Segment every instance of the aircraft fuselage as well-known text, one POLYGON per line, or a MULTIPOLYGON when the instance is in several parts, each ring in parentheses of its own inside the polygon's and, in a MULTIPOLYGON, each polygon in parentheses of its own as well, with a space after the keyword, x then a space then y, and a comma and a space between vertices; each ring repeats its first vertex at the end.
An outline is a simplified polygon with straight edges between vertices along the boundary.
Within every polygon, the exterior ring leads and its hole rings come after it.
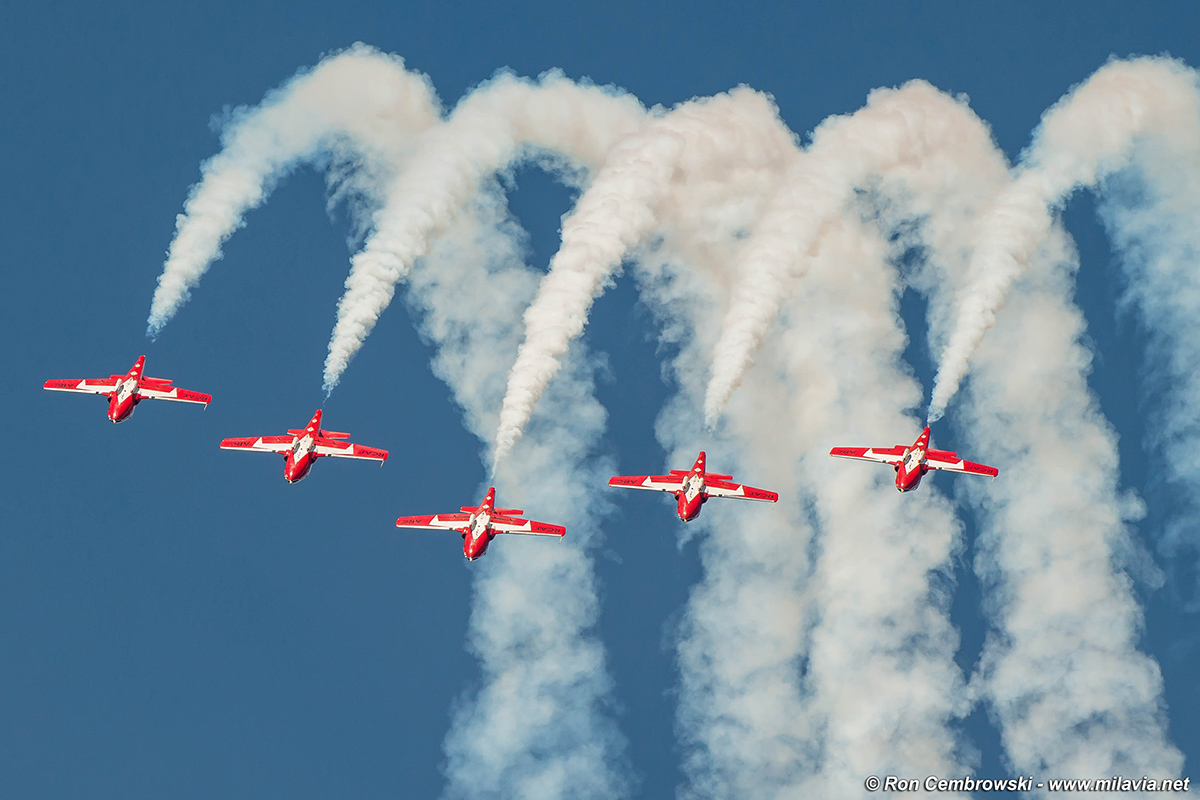
POLYGON ((708 498, 704 491, 703 467, 694 467, 691 475, 686 478, 681 489, 674 493, 677 501, 677 515, 684 522, 690 521, 698 516, 702 505, 708 498))
POLYGON ((929 431, 927 427, 910 448, 906 448, 901 462, 897 465, 895 483, 897 489, 902 493, 916 489, 919 485, 922 478, 929 470, 926 461, 926 453, 928 446, 929 431))
POLYGON ((307 431, 304 436, 297 439, 290 450, 285 455, 285 479, 290 483, 295 483, 306 477, 317 457, 313 436, 307 431))
POLYGON ((139 399, 137 395, 138 382, 136 378, 130 377, 118 382, 109 398, 108 418, 115 423, 122 422, 131 416, 139 399))
POLYGON ((463 530, 464 545, 463 552, 468 561, 473 561, 483 556, 486 552, 494 533, 490 529, 491 510, 485 507, 471 515, 467 525, 463 530))

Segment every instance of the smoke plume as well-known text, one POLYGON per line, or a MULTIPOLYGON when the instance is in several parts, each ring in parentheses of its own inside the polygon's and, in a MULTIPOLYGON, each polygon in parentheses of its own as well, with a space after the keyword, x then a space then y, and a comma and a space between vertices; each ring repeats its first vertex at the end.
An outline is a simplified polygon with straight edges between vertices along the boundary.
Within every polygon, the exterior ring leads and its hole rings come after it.
POLYGON ((155 337, 179 310, 212 261, 221 257, 221 244, 242 225, 245 212, 263 202, 279 179, 299 163, 323 156, 341 165, 343 174, 365 181, 358 189, 369 194, 374 183, 366 183, 398 162, 412 136, 437 121, 436 98, 426 77, 406 70, 402 60, 360 44, 323 60, 309 72, 304 70, 253 108, 236 110, 222 132, 222 151, 202 164, 203 179, 191 188, 152 301, 147 333, 155 337))

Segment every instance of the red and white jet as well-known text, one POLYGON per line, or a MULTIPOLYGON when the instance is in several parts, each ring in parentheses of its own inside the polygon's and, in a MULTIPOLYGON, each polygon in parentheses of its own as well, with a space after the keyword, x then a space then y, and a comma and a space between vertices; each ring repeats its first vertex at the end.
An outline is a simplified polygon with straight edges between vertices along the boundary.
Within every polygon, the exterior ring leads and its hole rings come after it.
POLYGON ((777 493, 730 482, 733 476, 705 472, 705 452, 701 450, 691 470, 671 470, 669 475, 613 476, 608 485, 673 493, 677 502, 677 514, 682 521, 687 522, 697 517, 700 512, 702 504, 712 497, 736 498, 776 503, 778 497, 777 493))
POLYGON ((837 447, 830 450, 831 456, 890 464, 896 472, 895 484, 900 493, 916 489, 922 478, 930 469, 989 476, 993 478, 999 474, 997 468, 961 459, 956 453, 929 448, 930 427, 926 427, 911 446, 898 445, 889 448, 837 447))
POLYGON ((284 478, 291 484, 304 478, 319 457, 337 457, 376 461, 381 464, 388 459, 388 451, 336 440, 349 438, 350 434, 325 430, 320 427, 322 411, 318 410, 304 429, 288 429, 287 435, 239 438, 225 438, 220 445, 221 449, 242 450, 285 454, 284 478))
POLYGON ((131 416, 136 405, 145 399, 167 400, 207 405, 212 399, 211 395, 173 387, 170 380, 143 376, 145 358, 144 354, 139 357, 127 374, 111 376, 105 379, 70 379, 45 381, 43 388, 47 390, 84 393, 108 396, 109 401, 108 418, 114 423, 122 422, 131 416))
POLYGON ((481 506, 473 507, 462 506, 459 513, 401 517, 396 520, 396 527, 458 531, 464 540, 463 552, 468 561, 473 561, 485 554, 491 540, 499 533, 553 536, 560 537, 565 536, 565 527, 520 518, 524 511, 517 509, 494 507, 495 488, 490 486, 481 506))

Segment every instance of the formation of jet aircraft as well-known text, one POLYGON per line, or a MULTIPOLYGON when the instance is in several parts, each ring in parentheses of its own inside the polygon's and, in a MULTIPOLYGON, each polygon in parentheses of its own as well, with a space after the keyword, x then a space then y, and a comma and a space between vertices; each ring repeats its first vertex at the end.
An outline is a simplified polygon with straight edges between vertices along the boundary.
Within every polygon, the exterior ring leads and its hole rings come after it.
POLYGON ((351 434, 321 429, 322 412, 319 408, 304 429, 287 429, 287 435, 234 438, 224 438, 219 446, 224 449, 283 454, 285 459, 284 476, 289 483, 296 483, 304 478, 319 457, 335 457, 374 461, 381 464, 387 460, 389 451, 341 441, 349 438, 351 434))
POLYGON ((396 527, 458 531, 464 540, 463 552, 468 561, 473 561, 484 555, 492 539, 499 533, 564 537, 565 527, 521 518, 525 511, 519 509, 495 507, 495 487, 489 487, 481 506, 464 506, 456 513, 401 517, 396 520, 396 527))
POLYGON ((999 474, 997 468, 961 459, 955 452, 929 449, 930 428, 926 427, 911 446, 897 445, 889 448, 835 447, 830 451, 830 456, 883 463, 892 466, 896 472, 895 481, 896 488, 902 493, 917 488, 923 476, 931 470, 939 470, 988 476, 994 478, 999 474))
MULTIPOLYGON (((222 439, 221 449, 274 453, 284 455, 284 477, 290 484, 302 480, 320 457, 350 458, 384 463, 389 451, 348 442, 349 434, 321 428, 322 410, 318 409, 304 429, 288 429, 286 435, 222 439)), ((398 517, 396 527, 457 531, 462 536, 464 556, 471 562, 485 554, 492 539, 499 533, 564 537, 564 526, 524 519, 521 509, 495 507, 495 488, 490 486, 480 506, 463 506, 455 513, 398 517)), ((665 475, 614 476, 608 481, 611 486, 673 493, 676 501, 676 514, 684 523, 697 518, 703 504, 713 497, 777 502, 778 493, 733 482, 731 475, 706 472, 706 452, 701 451, 690 470, 671 470, 665 475)), ((127 373, 102 379, 69 379, 45 381, 44 390, 97 394, 109 398, 108 418, 116 424, 129 418, 137 404, 146 398, 208 405, 212 395, 173 387, 170 380, 148 377, 143 374, 145 357, 141 355, 127 373)), ((929 448, 930 428, 926 427, 912 445, 883 448, 857 447, 834 447, 829 455, 891 465, 896 473, 895 484, 900 493, 914 490, 930 469, 997 477, 997 468, 961 459, 956 453, 929 448)))
POLYGON ((137 404, 146 399, 166 400, 206 405, 211 402, 211 395, 173 387, 170 380, 148 377, 143 374, 145 355, 139 357, 126 374, 114 375, 101 379, 66 379, 45 381, 43 388, 47 390, 82 393, 106 396, 109 400, 108 417, 113 423, 119 423, 129 418, 137 404))
POLYGON ((676 513, 684 523, 698 517, 702 505, 712 497, 743 499, 775 503, 778 499, 778 493, 734 483, 731 475, 708 473, 705 468, 706 456, 701 450, 691 470, 670 470, 668 475, 613 476, 609 481, 609 485, 629 488, 672 493, 676 499, 676 513))

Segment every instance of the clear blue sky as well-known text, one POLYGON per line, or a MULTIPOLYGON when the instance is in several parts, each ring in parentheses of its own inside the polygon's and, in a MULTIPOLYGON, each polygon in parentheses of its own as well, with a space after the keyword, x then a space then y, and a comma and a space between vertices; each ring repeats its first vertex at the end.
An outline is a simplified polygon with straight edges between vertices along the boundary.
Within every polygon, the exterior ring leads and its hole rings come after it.
MULTIPOLYGON (((827 115, 859 109, 870 89, 922 77, 948 92, 965 92, 1011 158, 1023 147, 1043 110, 1112 55, 1168 53, 1200 66, 1200 6, 1182 2, 1012 3, 994 7, 923 3, 607 3, 60 3, 10 5, 0 35, 0 166, 2 266, 0 417, 9 423, 0 475, 0 796, 19 798, 221 798, 431 797, 441 790, 442 742, 454 703, 478 681, 477 664, 464 650, 472 575, 455 538, 398 535, 390 524, 399 513, 453 508, 472 499, 484 475, 477 442, 464 428, 401 302, 389 310, 326 408, 326 425, 393 452, 389 464, 321 463, 303 484, 287 486, 278 461, 219 452, 223 436, 276 433, 303 425, 320 402, 320 368, 347 266, 345 219, 329 223, 321 177, 308 170, 292 176, 232 240, 193 298, 156 344, 143 337, 150 297, 187 190, 219 145, 209 120, 227 106, 250 104, 321 54, 362 40, 427 73, 447 104, 503 66, 529 76, 551 68, 627 88, 647 104, 670 104, 744 84, 772 93, 792 130, 809 131, 827 115), (144 352, 148 373, 215 396, 211 408, 145 403, 127 425, 108 424, 101 400, 42 392, 43 380, 123 372, 144 352)), ((670 797, 682 779, 673 728, 675 675, 668 632, 700 572, 694 545, 676 549, 676 521, 666 500, 625 496, 597 558, 603 605, 599 633, 608 650, 641 797, 670 797)), ((1120 286, 1090 198, 1081 197, 1065 212, 1084 259, 1079 294, 1099 356, 1092 382, 1121 438, 1124 476, 1137 489, 1154 482, 1141 451, 1138 331, 1113 313, 1120 286)), ((609 353, 613 379, 598 388, 611 416, 606 445, 624 468, 663 466, 652 422, 669 390, 660 379, 653 324, 628 281, 599 301, 586 336, 593 349, 609 353)), ((1200 649, 1178 599, 1147 593, 1146 648, 1163 667, 1173 740, 1193 767, 1200 762, 1200 649)), ((534 264, 549 261, 570 195, 541 174, 519 172, 511 206, 531 234, 534 264)), ((953 619, 963 632, 962 665, 972 665, 984 635, 977 583, 961 565, 953 619)), ((967 722, 970 737, 1000 774, 997 734, 980 711, 967 722)), ((932 374, 917 342, 911 361, 928 388, 932 374)), ((1142 530, 1162 522, 1153 509, 1142 530)))

